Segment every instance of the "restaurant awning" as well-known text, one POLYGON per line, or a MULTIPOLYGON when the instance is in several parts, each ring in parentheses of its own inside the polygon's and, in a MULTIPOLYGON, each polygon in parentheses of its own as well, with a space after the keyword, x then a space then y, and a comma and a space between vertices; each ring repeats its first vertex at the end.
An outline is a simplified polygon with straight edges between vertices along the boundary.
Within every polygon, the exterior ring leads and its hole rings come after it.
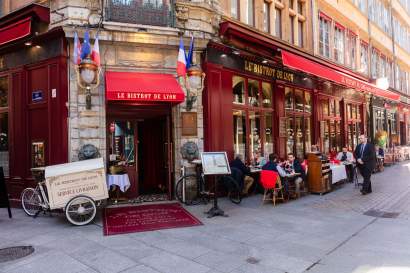
POLYGON ((385 98, 391 100, 396 101, 400 101, 400 95, 390 91, 381 89, 372 84, 353 77, 339 71, 334 70, 330 68, 315 62, 307 59, 286 51, 282 50, 282 61, 284 65, 289 67, 295 69, 329 80, 342 85, 362 91, 371 93, 377 96, 385 98))
POLYGON ((105 74, 106 99, 112 101, 124 101, 147 102, 164 102, 179 103, 184 101, 185 95, 181 87, 174 76, 170 74, 157 74, 149 73, 127 72, 119 72, 107 71, 105 74))
POLYGON ((0 28, 0 46, 9 42, 11 42, 25 37, 31 34, 31 17, 29 17, 4 27, 0 28))

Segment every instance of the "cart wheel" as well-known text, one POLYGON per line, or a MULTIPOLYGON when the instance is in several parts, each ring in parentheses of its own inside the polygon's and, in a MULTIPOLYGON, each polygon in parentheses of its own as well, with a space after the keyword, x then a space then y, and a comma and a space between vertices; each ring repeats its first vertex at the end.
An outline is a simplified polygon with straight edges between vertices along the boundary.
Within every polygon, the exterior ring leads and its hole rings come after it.
POLYGON ((95 218, 96 212, 96 207, 95 203, 92 198, 83 195, 79 195, 72 198, 67 204, 65 208, 65 212, 67 220, 74 225, 80 226, 85 225, 91 222, 95 218))
POLYGON ((41 202, 41 198, 38 192, 33 188, 27 188, 25 189, 24 189, 21 195, 21 204, 24 211, 28 216, 35 216, 38 211, 42 210, 41 202))

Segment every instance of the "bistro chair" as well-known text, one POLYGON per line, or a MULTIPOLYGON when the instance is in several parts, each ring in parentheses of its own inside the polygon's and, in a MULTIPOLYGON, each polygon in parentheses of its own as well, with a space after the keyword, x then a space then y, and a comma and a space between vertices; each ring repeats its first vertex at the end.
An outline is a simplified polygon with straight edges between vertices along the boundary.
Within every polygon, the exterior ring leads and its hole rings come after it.
POLYGON ((354 184, 355 188, 359 188, 359 186, 363 183, 359 183, 358 176, 358 168, 357 164, 354 164, 353 169, 353 176, 354 184))
POLYGON ((279 174, 277 172, 268 170, 262 170, 260 176, 260 182, 261 184, 264 189, 264 193, 262 202, 262 206, 268 199, 268 201, 272 201, 274 206, 276 205, 276 199, 282 200, 283 201, 285 200, 284 196, 283 189, 279 174), (272 198, 269 197, 270 192, 272 194, 272 198))

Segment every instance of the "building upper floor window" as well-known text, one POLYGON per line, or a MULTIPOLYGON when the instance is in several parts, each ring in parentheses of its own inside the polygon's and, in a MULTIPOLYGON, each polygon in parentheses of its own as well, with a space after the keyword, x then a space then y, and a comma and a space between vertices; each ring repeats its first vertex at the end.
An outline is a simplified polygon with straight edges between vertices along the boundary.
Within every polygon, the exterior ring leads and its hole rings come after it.
POLYGON ((230 5, 231 3, 230 7, 231 9, 230 14, 231 12, 231 17, 235 19, 239 19, 239 0, 230 0, 230 5))
POLYGON ((171 1, 174 0, 142 0, 144 1, 136 0, 106 0, 106 6, 105 10, 106 20, 109 21, 136 24, 160 26, 174 26, 173 5, 171 1))
POLYGON ((389 7, 385 5, 383 1, 381 0, 368 0, 369 2, 369 16, 370 20, 374 23, 387 34, 391 36, 391 15, 389 7))
POLYGON ((357 46, 356 48, 357 39, 357 35, 351 31, 347 31, 346 40, 346 65, 354 70, 356 70, 357 66, 356 65, 356 52, 357 46))
POLYGON ((275 10, 275 36, 281 38, 282 38, 282 10, 280 8, 276 7, 275 10))
POLYGON ((330 37, 331 21, 325 15, 321 14, 319 16, 319 54, 325 57, 330 58, 330 37))
POLYGON ((289 41, 290 43, 295 44, 295 25, 294 27, 295 21, 295 16, 289 16, 289 21, 290 31, 289 35, 290 37, 289 41))
POLYGON ((334 33, 334 60, 340 64, 344 64, 345 43, 345 32, 344 27, 336 23, 335 22, 334 33))
POLYGON ((380 75, 380 74, 379 67, 380 69, 379 61, 379 57, 380 53, 377 49, 373 48, 372 47, 371 58, 371 76, 373 79, 377 79, 380 75))
POLYGON ((270 3, 264 2, 263 7, 263 31, 270 33, 270 3))
POLYGON ((248 24, 249 25, 254 26, 254 0, 246 0, 242 2, 241 1, 241 5, 243 2, 244 6, 245 14, 244 23, 248 24))
POLYGON ((305 46, 304 45, 304 22, 300 21, 298 21, 298 45, 301 47, 305 46))
POLYGON ((361 12, 366 13, 367 13, 367 4, 366 0, 353 0, 353 3, 359 8, 361 12))
POLYGON ((369 57, 368 52, 368 44, 362 41, 360 47, 360 65, 359 72, 360 72, 366 75, 368 74, 369 57))

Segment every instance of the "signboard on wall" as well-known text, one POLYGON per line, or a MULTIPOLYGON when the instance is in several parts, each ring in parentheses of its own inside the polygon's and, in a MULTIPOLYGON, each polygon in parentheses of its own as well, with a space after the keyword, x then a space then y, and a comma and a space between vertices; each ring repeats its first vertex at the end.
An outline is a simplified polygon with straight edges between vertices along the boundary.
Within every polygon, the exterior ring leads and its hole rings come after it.
POLYGON ((77 195, 85 195, 95 200, 100 200, 108 198, 108 191, 106 181, 106 177, 104 165, 102 158, 98 158, 70 163, 51 166, 46 167, 45 172, 46 184, 49 197, 50 209, 64 208, 68 201, 77 195))
POLYGON ((36 91, 32 91, 32 102, 38 102, 43 100, 43 91, 41 90, 34 90, 36 91))
POLYGON ((196 137, 197 135, 197 113, 195 112, 183 112, 181 113, 182 125, 182 136, 191 136, 196 137))

